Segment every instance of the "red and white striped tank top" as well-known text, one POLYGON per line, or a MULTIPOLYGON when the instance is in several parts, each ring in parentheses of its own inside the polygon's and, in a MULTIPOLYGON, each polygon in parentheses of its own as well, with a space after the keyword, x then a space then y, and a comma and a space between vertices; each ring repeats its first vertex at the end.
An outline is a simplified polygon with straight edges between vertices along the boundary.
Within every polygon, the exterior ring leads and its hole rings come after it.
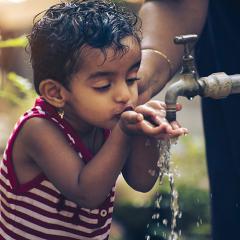
POLYGON ((11 135, 4 153, 3 159, 0 166, 0 239, 9 240, 72 240, 80 239, 81 240, 94 239, 99 240, 108 239, 112 218, 113 206, 115 191, 114 185, 104 203, 98 208, 93 210, 82 208, 75 203, 66 199, 52 183, 46 178, 44 174, 41 174, 28 183, 23 184, 19 184, 15 174, 11 157, 14 140, 25 122, 32 117, 36 117, 45 118, 53 122, 65 135, 69 143, 82 158, 86 163, 91 160, 92 156, 91 152, 86 148, 68 123, 59 117, 55 109, 40 98, 38 98, 33 108, 22 116, 17 123, 11 135))

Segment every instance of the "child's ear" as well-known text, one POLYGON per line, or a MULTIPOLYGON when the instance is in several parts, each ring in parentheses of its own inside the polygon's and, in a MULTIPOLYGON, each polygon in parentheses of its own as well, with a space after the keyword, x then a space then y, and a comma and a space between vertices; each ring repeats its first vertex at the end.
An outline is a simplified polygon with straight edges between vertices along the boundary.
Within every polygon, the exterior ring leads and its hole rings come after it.
POLYGON ((67 98, 67 89, 60 83, 54 80, 50 79, 46 79, 41 82, 39 86, 40 95, 49 103, 54 106, 58 108, 63 108, 67 98))

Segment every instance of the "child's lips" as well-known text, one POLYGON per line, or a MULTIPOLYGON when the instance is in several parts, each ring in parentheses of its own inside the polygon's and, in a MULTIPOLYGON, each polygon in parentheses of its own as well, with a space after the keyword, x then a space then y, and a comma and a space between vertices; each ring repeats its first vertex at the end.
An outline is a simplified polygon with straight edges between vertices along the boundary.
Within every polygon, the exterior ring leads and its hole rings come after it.
POLYGON ((129 106, 125 108, 123 112, 128 111, 133 111, 134 110, 133 107, 129 106))
POLYGON ((125 110, 120 111, 114 115, 118 118, 120 118, 121 114, 124 112, 128 111, 132 111, 135 109, 133 107, 129 106, 127 107, 123 109, 125 110))

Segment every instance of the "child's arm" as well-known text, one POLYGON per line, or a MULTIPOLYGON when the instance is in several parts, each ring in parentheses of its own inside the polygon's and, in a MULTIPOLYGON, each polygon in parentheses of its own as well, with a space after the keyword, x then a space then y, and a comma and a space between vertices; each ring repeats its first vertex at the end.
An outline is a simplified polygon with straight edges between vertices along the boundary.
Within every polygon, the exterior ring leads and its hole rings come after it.
MULTIPOLYGON (((183 134, 187 133, 187 129, 183 128, 176 122, 169 124, 165 118, 166 113, 165 110, 165 104, 159 101, 152 100, 145 104, 137 107, 134 111, 122 113, 121 126, 123 130, 129 134, 133 134, 131 141, 131 152, 122 172, 124 177, 128 184, 136 190, 144 192, 149 191, 154 184, 158 176, 159 170, 157 166, 157 162, 159 158, 159 154, 158 139, 165 139, 171 137, 177 137, 183 134), (143 118, 146 118, 152 122, 151 124, 143 118)), ((178 111, 182 107, 178 104, 178 111)))
POLYGON ((81 207, 94 208, 98 207, 106 198, 114 184, 122 169, 129 152, 129 137, 126 136, 117 124, 104 145, 86 166, 82 160, 69 144, 63 134, 49 121, 44 119, 34 118, 26 122, 18 136, 14 145, 14 166, 18 176, 24 176, 24 172, 28 171, 32 171, 32 178, 42 171, 47 177, 59 190, 63 194, 69 199, 79 204, 81 207), (37 168, 40 169, 35 173, 37 168))
POLYGON ((157 139, 144 136, 137 136, 133 137, 132 136, 131 147, 132 150, 128 159, 126 162, 122 172, 124 178, 129 185, 134 189, 141 192, 148 192, 153 186, 158 176, 159 170, 157 166, 157 162, 159 158, 159 149, 157 146, 157 139))

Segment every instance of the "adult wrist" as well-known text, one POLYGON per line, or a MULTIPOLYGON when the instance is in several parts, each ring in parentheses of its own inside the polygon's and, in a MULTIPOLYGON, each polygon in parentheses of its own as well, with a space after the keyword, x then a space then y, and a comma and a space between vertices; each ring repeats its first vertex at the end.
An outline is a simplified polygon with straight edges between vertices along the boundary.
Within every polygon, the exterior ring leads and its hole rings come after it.
POLYGON ((167 63, 168 67, 169 74, 169 78, 171 78, 173 71, 173 65, 170 59, 166 54, 159 50, 152 48, 142 48, 142 52, 147 52, 151 54, 154 54, 160 58, 167 63))

